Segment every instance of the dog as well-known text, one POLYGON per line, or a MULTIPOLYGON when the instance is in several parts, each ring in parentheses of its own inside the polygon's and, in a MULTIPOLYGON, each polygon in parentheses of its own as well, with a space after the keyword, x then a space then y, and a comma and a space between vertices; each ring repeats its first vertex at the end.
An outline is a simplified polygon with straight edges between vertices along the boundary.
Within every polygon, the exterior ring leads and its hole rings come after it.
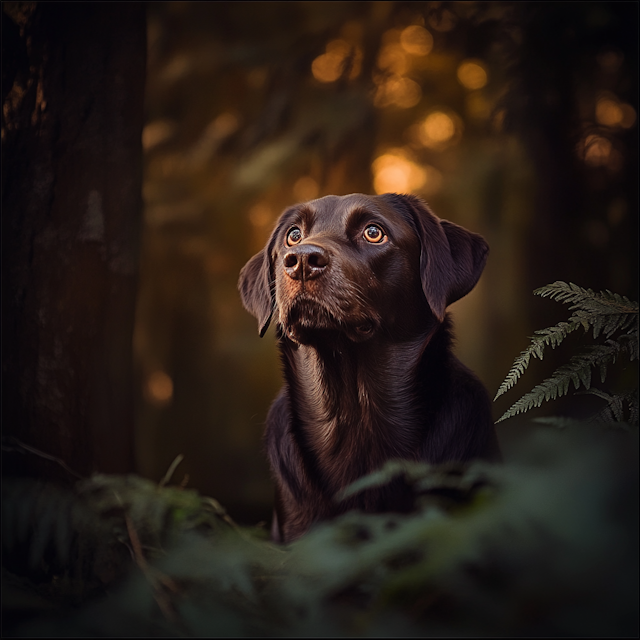
POLYGON ((238 287, 244 307, 257 318, 261 338, 273 319, 283 366, 284 385, 267 414, 264 442, 277 489, 271 533, 273 540, 287 543, 303 535, 312 525, 355 508, 365 512, 408 511, 413 503, 409 488, 398 480, 340 502, 334 499, 338 492, 360 477, 378 469, 389 459, 417 460, 432 463, 463 462, 475 459, 500 460, 500 451, 491 415, 490 400, 480 380, 453 355, 451 324, 445 308, 468 293, 476 284, 487 261, 488 245, 481 236, 435 216, 421 199, 412 195, 386 194, 374 196, 355 194, 344 196, 328 196, 288 208, 280 217, 265 248, 250 259, 240 272, 238 287))

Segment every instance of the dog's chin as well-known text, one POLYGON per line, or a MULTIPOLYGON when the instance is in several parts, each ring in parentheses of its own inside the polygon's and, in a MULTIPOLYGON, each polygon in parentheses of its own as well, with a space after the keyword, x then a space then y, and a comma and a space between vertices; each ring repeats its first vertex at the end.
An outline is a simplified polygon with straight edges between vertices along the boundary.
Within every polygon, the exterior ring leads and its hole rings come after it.
POLYGON ((312 345, 328 340, 334 340, 342 336, 353 342, 359 343, 371 339, 376 331, 375 321, 364 318, 355 323, 343 321, 329 309, 313 300, 301 299, 291 306, 282 323, 283 332, 289 340, 301 345, 312 345))
POLYGON ((338 326, 331 328, 325 326, 317 327, 310 325, 304 325, 296 324, 283 326, 283 330, 288 339, 297 344, 310 346, 315 345, 344 336, 352 342, 359 343, 364 342, 372 338, 375 333, 372 322, 352 327, 338 326))

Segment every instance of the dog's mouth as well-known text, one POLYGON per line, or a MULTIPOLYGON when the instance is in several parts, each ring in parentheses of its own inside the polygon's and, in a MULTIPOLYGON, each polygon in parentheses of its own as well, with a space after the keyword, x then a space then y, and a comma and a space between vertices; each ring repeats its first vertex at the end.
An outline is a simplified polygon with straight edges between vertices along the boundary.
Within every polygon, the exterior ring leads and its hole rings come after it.
POLYGON ((306 297, 298 297, 291 305, 281 319, 281 323, 288 338, 299 344, 310 344, 320 339, 323 335, 334 334, 342 334, 354 342, 362 342, 371 338, 375 333, 377 325, 376 321, 359 314, 355 317, 344 318, 344 314, 330 308, 314 299, 306 297))

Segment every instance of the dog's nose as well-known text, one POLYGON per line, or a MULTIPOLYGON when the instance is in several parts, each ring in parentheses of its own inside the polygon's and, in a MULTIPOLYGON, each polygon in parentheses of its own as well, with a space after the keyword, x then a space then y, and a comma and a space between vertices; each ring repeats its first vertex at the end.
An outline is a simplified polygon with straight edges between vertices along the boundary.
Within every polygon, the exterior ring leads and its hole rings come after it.
POLYGON ((288 276, 295 280, 301 279, 306 280, 312 279, 321 275, 329 263, 329 256, 326 250, 317 245, 311 244, 301 244, 291 248, 283 257, 283 261, 284 269, 288 276))

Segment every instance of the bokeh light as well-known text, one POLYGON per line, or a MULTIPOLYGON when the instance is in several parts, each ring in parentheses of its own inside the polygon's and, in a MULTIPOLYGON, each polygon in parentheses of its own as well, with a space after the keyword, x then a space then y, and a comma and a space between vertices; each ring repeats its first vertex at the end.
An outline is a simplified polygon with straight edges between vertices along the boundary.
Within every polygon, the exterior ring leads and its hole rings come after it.
POLYGON ((168 404, 172 400, 174 388, 172 378, 165 372, 161 370, 156 370, 149 375, 146 382, 146 398, 151 403, 159 406, 168 404))
POLYGON ((377 107, 385 107, 393 105, 402 108, 410 108, 418 104, 422 97, 422 91, 420 85, 409 78, 394 75, 379 84, 374 99, 374 105, 377 107))
POLYGON ((623 159, 619 151, 615 149, 612 141, 601 135, 595 134, 591 134, 586 136, 582 143, 582 151, 584 160, 586 164, 592 167, 605 167, 612 171, 617 171, 622 167, 623 159))
POLYGON ((408 53, 417 56, 424 56, 429 54, 433 47, 433 38, 430 32, 423 27, 418 25, 410 25, 403 30, 400 35, 400 43, 403 49, 408 53))
POLYGON ((397 43, 391 43, 385 45, 381 50, 377 59, 377 64, 379 69, 386 72, 401 76, 405 74, 409 69, 410 65, 406 52, 403 46, 397 43))
POLYGON ((623 128, 629 128, 633 127, 636 121, 637 116, 636 111, 631 105, 624 103, 623 102, 620 106, 622 110, 623 116, 621 123, 620 123, 623 128))
POLYGON ((595 111, 596 121, 600 124, 607 126, 614 127, 630 128, 635 124, 636 118, 636 113, 632 106, 618 101, 615 97, 610 94, 600 95, 597 101, 595 111))
POLYGON ((466 89, 473 90, 480 89, 486 85, 488 81, 488 75, 485 65, 479 60, 471 59, 465 61, 458 66, 457 75, 459 81, 466 89))
POLYGON ((172 138, 175 132, 176 126, 172 121, 165 119, 160 119, 148 123, 144 128, 142 134, 142 141, 143 147, 147 152, 172 138))
POLYGON ((420 165, 410 159, 404 149, 392 149, 377 157, 372 164, 374 190, 379 194, 391 192, 400 193, 418 193, 422 195, 432 195, 440 189, 442 184, 442 175, 434 168, 428 165, 420 165))
POLYGON ((601 124, 609 126, 613 126, 620 125, 623 119, 623 112, 618 102, 608 98, 600 98, 596 104, 596 120, 601 124))
POLYGON ((426 180, 426 176, 424 170, 416 164, 397 152, 390 152, 377 157, 373 162, 372 166, 374 177, 374 188, 377 194, 390 192, 407 193, 420 189, 424 184, 426 180))
POLYGON ((435 110, 426 117, 417 129, 419 142, 426 147, 434 149, 441 149, 453 143, 457 142, 460 137, 462 130, 462 121, 456 114, 448 110, 435 110))
POLYGON ((362 53, 360 48, 350 44, 345 40, 341 39, 337 39, 329 42, 326 46, 326 52, 313 60, 311 69, 314 77, 319 81, 325 83, 333 82, 339 79, 347 70, 350 60, 350 67, 347 74, 349 79, 355 79, 361 73, 362 53))

